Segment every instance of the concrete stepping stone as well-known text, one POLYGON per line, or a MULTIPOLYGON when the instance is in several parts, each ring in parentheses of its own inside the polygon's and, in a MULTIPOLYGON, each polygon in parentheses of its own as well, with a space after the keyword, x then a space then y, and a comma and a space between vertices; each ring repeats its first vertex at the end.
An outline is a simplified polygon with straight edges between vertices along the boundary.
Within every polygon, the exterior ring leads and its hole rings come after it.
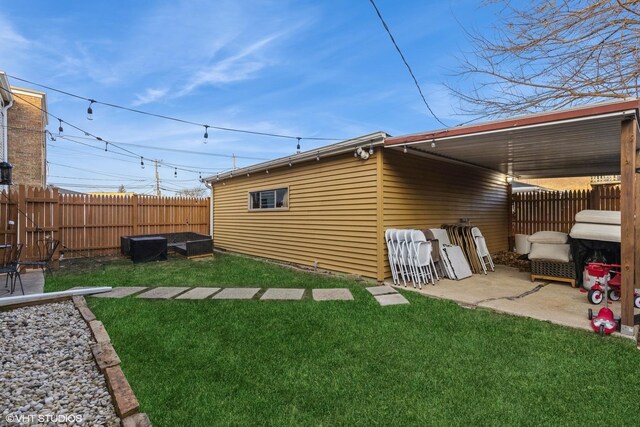
POLYGON ((260 290, 260 288, 224 288, 213 296, 212 299, 228 299, 232 300, 237 299, 252 299, 260 290))
POLYGON ((217 292, 222 288, 214 287, 212 288, 208 287, 196 287, 176 297, 176 299, 189 299, 194 300, 205 299, 217 292))
POLYGON ((304 294, 305 289, 283 288, 269 288, 262 296, 260 299, 263 300, 301 300, 304 294))
POLYGON ((156 288, 151 288, 147 291, 137 296, 138 298, 151 299, 170 299, 175 297, 180 294, 189 289, 185 287, 154 287, 156 288))
POLYGON ((147 289, 147 287, 119 287, 111 289, 112 291, 104 293, 94 294, 90 295, 91 297, 106 298, 121 298, 138 293, 142 291, 147 289))
POLYGON ((389 286, 377 286, 373 287, 369 287, 365 288, 374 296, 378 295, 393 294, 397 293, 397 291, 391 287, 389 286))
POLYGON ((354 299, 349 289, 343 288, 337 288, 333 289, 312 289, 312 296, 315 301, 322 301, 345 300, 352 300, 354 299))
POLYGON ((393 305, 404 304, 409 304, 409 301, 402 295, 398 293, 393 294, 377 295, 373 297, 378 301, 381 306, 393 305))

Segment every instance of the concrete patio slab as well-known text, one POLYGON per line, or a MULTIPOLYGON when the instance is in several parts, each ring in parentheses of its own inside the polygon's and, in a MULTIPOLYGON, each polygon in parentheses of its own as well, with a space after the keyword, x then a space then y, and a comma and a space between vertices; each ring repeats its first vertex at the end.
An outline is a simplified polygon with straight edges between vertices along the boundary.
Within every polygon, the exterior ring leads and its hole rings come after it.
POLYGON ((38 271, 30 271, 20 274, 22 282, 22 288, 20 287, 20 281, 17 281, 15 285, 15 290, 13 294, 10 293, 10 288, 11 284, 9 283, 7 288, 3 287, 6 280, 6 275, 0 276, 0 298, 22 295, 22 289, 24 289, 24 295, 31 295, 43 293, 44 287, 44 277, 41 271, 37 270, 38 271))
MULTIPOLYGON (((484 308, 513 315, 528 317, 578 329, 591 330, 587 315, 588 308, 592 308, 596 312, 602 305, 596 307, 587 301, 586 293, 580 292, 580 288, 573 288, 567 283, 543 281, 530 282, 530 273, 520 272, 514 268, 496 264, 496 271, 485 274, 475 274, 471 277, 460 281, 441 279, 435 286, 427 285, 421 289, 414 289, 411 285, 403 289, 415 292, 431 297, 451 300, 465 306, 484 308)), ((608 305, 617 316, 621 313, 620 301, 608 305)), ((640 314, 640 309, 635 309, 635 315, 640 314)))
POLYGON ((194 300, 205 299, 209 297, 220 290, 222 288, 213 287, 215 288, 203 287, 196 287, 176 297, 176 299, 189 299, 194 300))
POLYGON ((213 295, 212 299, 232 299, 230 300, 239 299, 252 299, 260 290, 260 288, 224 288, 219 292, 213 295))
POLYGON ((171 299, 184 292, 190 288, 184 287, 157 287, 151 288, 149 290, 137 295, 137 298, 150 299, 171 299))
POLYGON ((312 289, 312 296, 315 301, 324 301, 347 300, 354 300, 353 296, 349 289, 343 288, 337 288, 333 289, 312 289))
POLYGON ((301 300, 304 294, 305 289, 283 288, 269 288, 262 296, 260 299, 263 300, 301 300))
POLYGON ((107 298, 121 298, 135 294, 147 289, 147 287, 119 287, 114 289, 110 292, 103 293, 91 295, 92 297, 107 298))
POLYGON ((382 306, 394 305, 405 304, 409 304, 409 301, 402 295, 398 293, 393 294, 377 295, 373 296, 378 302, 382 306))
POLYGON ((393 294, 398 292, 390 286, 386 286, 381 286, 369 287, 365 288, 374 296, 378 295, 393 294))

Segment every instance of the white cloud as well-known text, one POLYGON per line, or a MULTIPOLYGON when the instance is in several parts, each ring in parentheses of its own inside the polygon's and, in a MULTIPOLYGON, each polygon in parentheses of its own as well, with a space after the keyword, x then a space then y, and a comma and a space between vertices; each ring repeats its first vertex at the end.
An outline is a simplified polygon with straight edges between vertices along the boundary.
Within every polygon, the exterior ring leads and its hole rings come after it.
POLYGON ((166 89, 161 89, 147 88, 143 94, 135 94, 136 98, 132 103, 133 106, 139 106, 151 103, 163 97, 167 94, 168 90, 166 89))
POLYGON ((179 96, 188 94, 197 88, 203 85, 210 85, 230 83, 250 79, 254 77, 257 72, 265 67, 271 60, 265 59, 263 54, 265 49, 275 40, 280 37, 283 33, 276 33, 263 38, 251 44, 243 49, 238 53, 221 60, 211 66, 207 67, 196 72, 196 73, 178 94, 179 96))

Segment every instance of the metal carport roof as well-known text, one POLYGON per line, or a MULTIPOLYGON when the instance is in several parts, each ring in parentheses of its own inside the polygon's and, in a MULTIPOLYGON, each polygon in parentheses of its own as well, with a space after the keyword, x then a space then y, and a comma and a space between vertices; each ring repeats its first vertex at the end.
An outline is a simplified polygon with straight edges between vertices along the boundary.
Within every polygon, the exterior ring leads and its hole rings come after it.
POLYGON ((449 159, 490 169, 519 178, 540 178, 620 174, 620 152, 621 122, 624 117, 638 115, 639 99, 628 100, 599 104, 541 114, 530 115, 510 119, 385 139, 385 147, 402 150, 432 157, 449 159))

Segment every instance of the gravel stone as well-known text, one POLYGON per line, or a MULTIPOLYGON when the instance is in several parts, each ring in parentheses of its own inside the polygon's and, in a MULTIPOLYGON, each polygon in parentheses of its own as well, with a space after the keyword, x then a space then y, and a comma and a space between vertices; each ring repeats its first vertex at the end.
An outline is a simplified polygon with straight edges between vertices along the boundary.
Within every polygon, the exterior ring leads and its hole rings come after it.
POLYGON ((89 345, 94 342, 89 328, 71 301, 65 301, 21 308, 0 313, 0 415, 0 426, 6 421, 8 415, 17 416, 21 415, 35 417, 48 415, 53 418, 70 417, 61 424, 46 422, 37 425, 91 425, 120 426, 120 420, 116 415, 104 377, 96 365, 89 345), (75 416, 82 418, 76 423, 75 416))

